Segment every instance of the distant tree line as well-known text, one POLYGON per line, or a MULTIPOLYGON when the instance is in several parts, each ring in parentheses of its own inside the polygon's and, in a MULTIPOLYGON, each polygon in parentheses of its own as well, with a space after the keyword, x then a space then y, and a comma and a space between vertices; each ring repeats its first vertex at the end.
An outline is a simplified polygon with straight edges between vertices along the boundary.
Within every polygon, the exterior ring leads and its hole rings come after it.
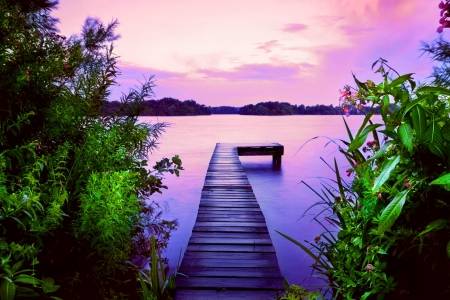
POLYGON ((218 107, 209 107, 211 114, 239 114, 240 107, 226 106, 220 106, 218 107))
MULTIPOLYGON (((306 106, 302 104, 297 106, 286 102, 262 102, 254 105, 252 104, 246 105, 240 108, 239 113, 242 115, 343 115, 343 112, 340 106, 325 105, 321 104, 317 104, 314 106, 306 106)), ((351 114, 360 114, 367 113, 371 110, 369 108, 365 108, 364 111, 359 111, 355 108, 351 108, 351 114)), ((372 109, 375 110, 375 114, 379 114, 379 106, 372 109)))
MULTIPOLYGON (((198 104, 193 100, 189 100, 181 101, 177 99, 167 97, 159 100, 154 100, 144 101, 143 106, 144 111, 139 115, 148 116, 190 116, 201 115, 224 114, 259 115, 343 115, 342 107, 338 106, 318 104, 313 106, 295 105, 285 102, 264 102, 246 105, 242 107, 224 106, 212 107, 198 104)), ((121 102, 115 101, 106 103, 103 110, 103 115, 113 115, 121 112, 124 108, 121 102)), ((364 108, 364 111, 358 111, 356 108, 352 107, 350 114, 355 115, 368 113, 371 108, 364 108)), ((380 109, 378 106, 373 108, 375 114, 379 114, 380 109)), ((390 104, 390 109, 393 109, 390 104)))
MULTIPOLYGON (((146 116, 184 116, 207 115, 211 115, 210 109, 204 105, 198 104, 193 100, 189 100, 181 101, 177 99, 171 98, 166 97, 159 100, 152 100, 144 101, 142 105, 144 110, 139 115, 146 116)), ((113 115, 121 111, 122 103, 118 101, 112 101, 105 105, 103 111, 103 115, 113 115)))

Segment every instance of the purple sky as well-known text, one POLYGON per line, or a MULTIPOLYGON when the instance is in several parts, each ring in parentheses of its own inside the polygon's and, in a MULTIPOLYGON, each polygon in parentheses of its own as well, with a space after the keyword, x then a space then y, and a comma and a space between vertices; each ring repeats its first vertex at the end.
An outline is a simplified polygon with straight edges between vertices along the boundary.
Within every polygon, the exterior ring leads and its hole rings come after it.
POLYGON ((239 106, 265 101, 284 101, 296 104, 312 105, 317 104, 338 105, 338 90, 346 84, 353 85, 351 71, 362 81, 370 78, 376 82, 380 80, 370 69, 373 62, 380 57, 388 60, 390 65, 401 73, 415 73, 414 79, 422 81, 432 72, 432 61, 419 51, 421 41, 429 42, 440 36, 436 33, 439 17, 438 1, 419 0, 163 0, 60 0, 59 9, 53 14, 61 20, 59 27, 63 35, 79 33, 86 17, 98 17, 105 23, 117 18, 120 24, 117 31, 122 36, 115 44, 122 74, 118 79, 120 86, 115 88, 111 100, 115 100, 145 77, 155 75, 157 85, 154 89, 156 99, 171 97, 183 100, 192 99, 202 104, 214 106, 225 105, 239 106))

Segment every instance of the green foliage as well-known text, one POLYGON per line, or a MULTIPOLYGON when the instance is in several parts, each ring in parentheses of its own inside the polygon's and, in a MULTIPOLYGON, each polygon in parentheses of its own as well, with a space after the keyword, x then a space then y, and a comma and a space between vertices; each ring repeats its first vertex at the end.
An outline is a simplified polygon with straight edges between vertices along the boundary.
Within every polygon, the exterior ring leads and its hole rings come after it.
POLYGON ((296 244, 314 259, 313 269, 333 290, 333 296, 337 299, 398 299, 447 298, 450 290, 449 279, 450 206, 445 199, 449 199, 450 183, 449 176, 450 160, 450 145, 448 135, 450 124, 448 98, 450 91, 444 88, 424 87, 417 88, 410 74, 401 75, 387 65, 387 61, 380 59, 373 65, 383 78, 380 84, 355 80, 358 90, 350 92, 351 88, 346 86, 341 98, 343 108, 350 103, 358 106, 362 103, 380 106, 383 124, 373 124, 368 113, 357 133, 353 137, 344 119, 350 141, 342 141, 348 148, 338 147, 351 166, 347 171, 348 176, 355 175, 349 184, 341 178, 338 167, 335 162, 336 186, 324 183, 322 193, 314 192, 322 199, 312 206, 321 205, 325 207, 323 220, 316 219, 326 231, 313 242, 301 243, 283 235, 296 244), (336 226, 337 232, 331 230, 329 224, 336 226), (394 80, 389 79, 392 74, 398 75, 394 80), (370 132, 374 140, 367 141, 370 132), (381 140, 378 133, 382 133, 386 136, 381 140), (389 104, 397 108, 394 112, 389 104), (369 152, 367 158, 362 154, 369 152), (383 125, 383 130, 376 131, 383 125))
POLYGON ((285 294, 277 298, 279 300, 321 300, 325 299, 320 292, 307 290, 300 286, 298 286, 294 284, 293 284, 289 286, 288 286, 286 290, 285 294))
POLYGON ((118 74, 117 61, 112 44, 118 37, 114 32, 119 22, 113 21, 106 26, 96 19, 87 18, 81 34, 67 38, 57 34, 56 20, 49 15, 58 2, 51 0, 14 1, 0 0, 0 130, 0 296, 1 300, 24 296, 57 299, 106 299, 114 289, 121 295, 137 296, 136 268, 131 267, 130 261, 151 256, 150 251, 161 251, 167 244, 171 230, 176 229, 176 222, 161 220, 161 210, 156 203, 149 201, 150 195, 167 187, 161 182, 165 173, 178 174, 183 168, 178 156, 148 165, 149 156, 157 146, 157 141, 166 126, 164 123, 150 124, 139 123, 138 117, 142 104, 152 93, 152 77, 144 82, 139 90, 134 90, 121 98, 124 108, 123 113, 102 118, 100 114, 109 96, 118 74), (147 243, 149 233, 157 236, 154 244, 147 243))
POLYGON ((138 277, 141 287, 141 300, 166 299, 172 299, 170 296, 170 292, 176 289, 175 280, 176 273, 168 274, 167 276, 165 266, 160 255, 156 251, 155 237, 152 234, 151 241, 152 247, 151 256, 150 269, 145 272, 139 272, 138 277))

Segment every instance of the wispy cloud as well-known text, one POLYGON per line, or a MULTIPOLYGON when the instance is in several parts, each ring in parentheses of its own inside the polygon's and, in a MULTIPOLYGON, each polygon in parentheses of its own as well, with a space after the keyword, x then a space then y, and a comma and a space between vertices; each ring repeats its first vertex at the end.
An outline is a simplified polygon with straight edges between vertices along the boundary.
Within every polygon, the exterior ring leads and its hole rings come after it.
POLYGON ((279 46, 278 41, 279 40, 272 40, 265 43, 258 47, 256 48, 258 49, 266 51, 264 52, 266 53, 270 53, 272 50, 272 48, 279 46))
POLYGON ((312 66, 308 64, 285 64, 281 65, 265 64, 246 64, 235 68, 231 71, 227 71, 208 69, 200 69, 196 71, 210 78, 217 78, 231 80, 255 80, 259 81, 263 80, 270 81, 291 81, 298 77, 305 68, 309 68, 312 66))
POLYGON ((292 33, 299 32, 304 30, 308 28, 308 26, 304 24, 296 23, 291 23, 283 26, 282 31, 292 33))

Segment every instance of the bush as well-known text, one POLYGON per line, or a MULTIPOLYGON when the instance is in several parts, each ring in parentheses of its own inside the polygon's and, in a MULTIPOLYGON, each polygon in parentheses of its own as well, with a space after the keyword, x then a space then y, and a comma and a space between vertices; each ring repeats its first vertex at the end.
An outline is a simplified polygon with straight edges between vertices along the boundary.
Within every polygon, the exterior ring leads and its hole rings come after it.
POLYGON ((346 172, 348 176, 355 175, 351 183, 346 183, 340 174, 336 161, 334 165, 337 186, 326 183, 318 205, 324 205, 328 214, 322 221, 326 231, 309 244, 312 251, 305 245, 291 239, 315 259, 313 267, 332 288, 335 299, 407 299, 448 298, 450 290, 450 222, 450 206, 448 202, 450 187, 450 125, 448 99, 450 90, 438 87, 424 86, 417 89, 411 74, 399 75, 382 58, 374 64, 384 80, 379 85, 369 81, 362 83, 355 78, 357 89, 346 86, 341 92, 341 104, 344 110, 350 105, 380 104, 383 124, 373 124, 370 119, 372 112, 366 116, 358 132, 353 136, 344 120, 350 141, 343 141, 347 149, 339 147, 340 152, 346 157, 351 166, 346 172), (390 100, 399 108, 394 112, 389 109, 390 100), (337 234, 331 230, 329 223, 337 228, 337 234), (394 80, 389 79, 393 72, 398 76, 394 80), (370 132, 373 136, 373 140, 366 141, 370 132), (385 138, 379 137, 380 132, 385 138))
POLYGON ((152 77, 144 82, 139 90, 132 90, 121 98, 121 111, 104 118, 100 118, 100 113, 108 98, 110 89, 118 73, 112 42, 119 37, 113 33, 119 22, 114 21, 105 26, 99 20, 88 18, 80 36, 65 37, 57 34, 56 21, 49 14, 58 2, 53 0, 12 1, 0 0, 0 103, 0 225, 2 232, 0 239, 0 293, 2 300, 22 296, 103 299, 116 295, 137 294, 139 284, 136 278, 138 271, 131 261, 143 257, 149 257, 152 249, 148 240, 151 233, 156 234, 158 251, 165 247, 171 231, 176 228, 176 223, 161 220, 161 212, 156 203, 149 201, 150 195, 167 187, 162 184, 163 174, 168 172, 178 175, 182 167, 178 156, 156 162, 154 168, 149 168, 148 159, 166 125, 162 123, 144 124, 137 122, 142 102, 152 95, 152 77))

